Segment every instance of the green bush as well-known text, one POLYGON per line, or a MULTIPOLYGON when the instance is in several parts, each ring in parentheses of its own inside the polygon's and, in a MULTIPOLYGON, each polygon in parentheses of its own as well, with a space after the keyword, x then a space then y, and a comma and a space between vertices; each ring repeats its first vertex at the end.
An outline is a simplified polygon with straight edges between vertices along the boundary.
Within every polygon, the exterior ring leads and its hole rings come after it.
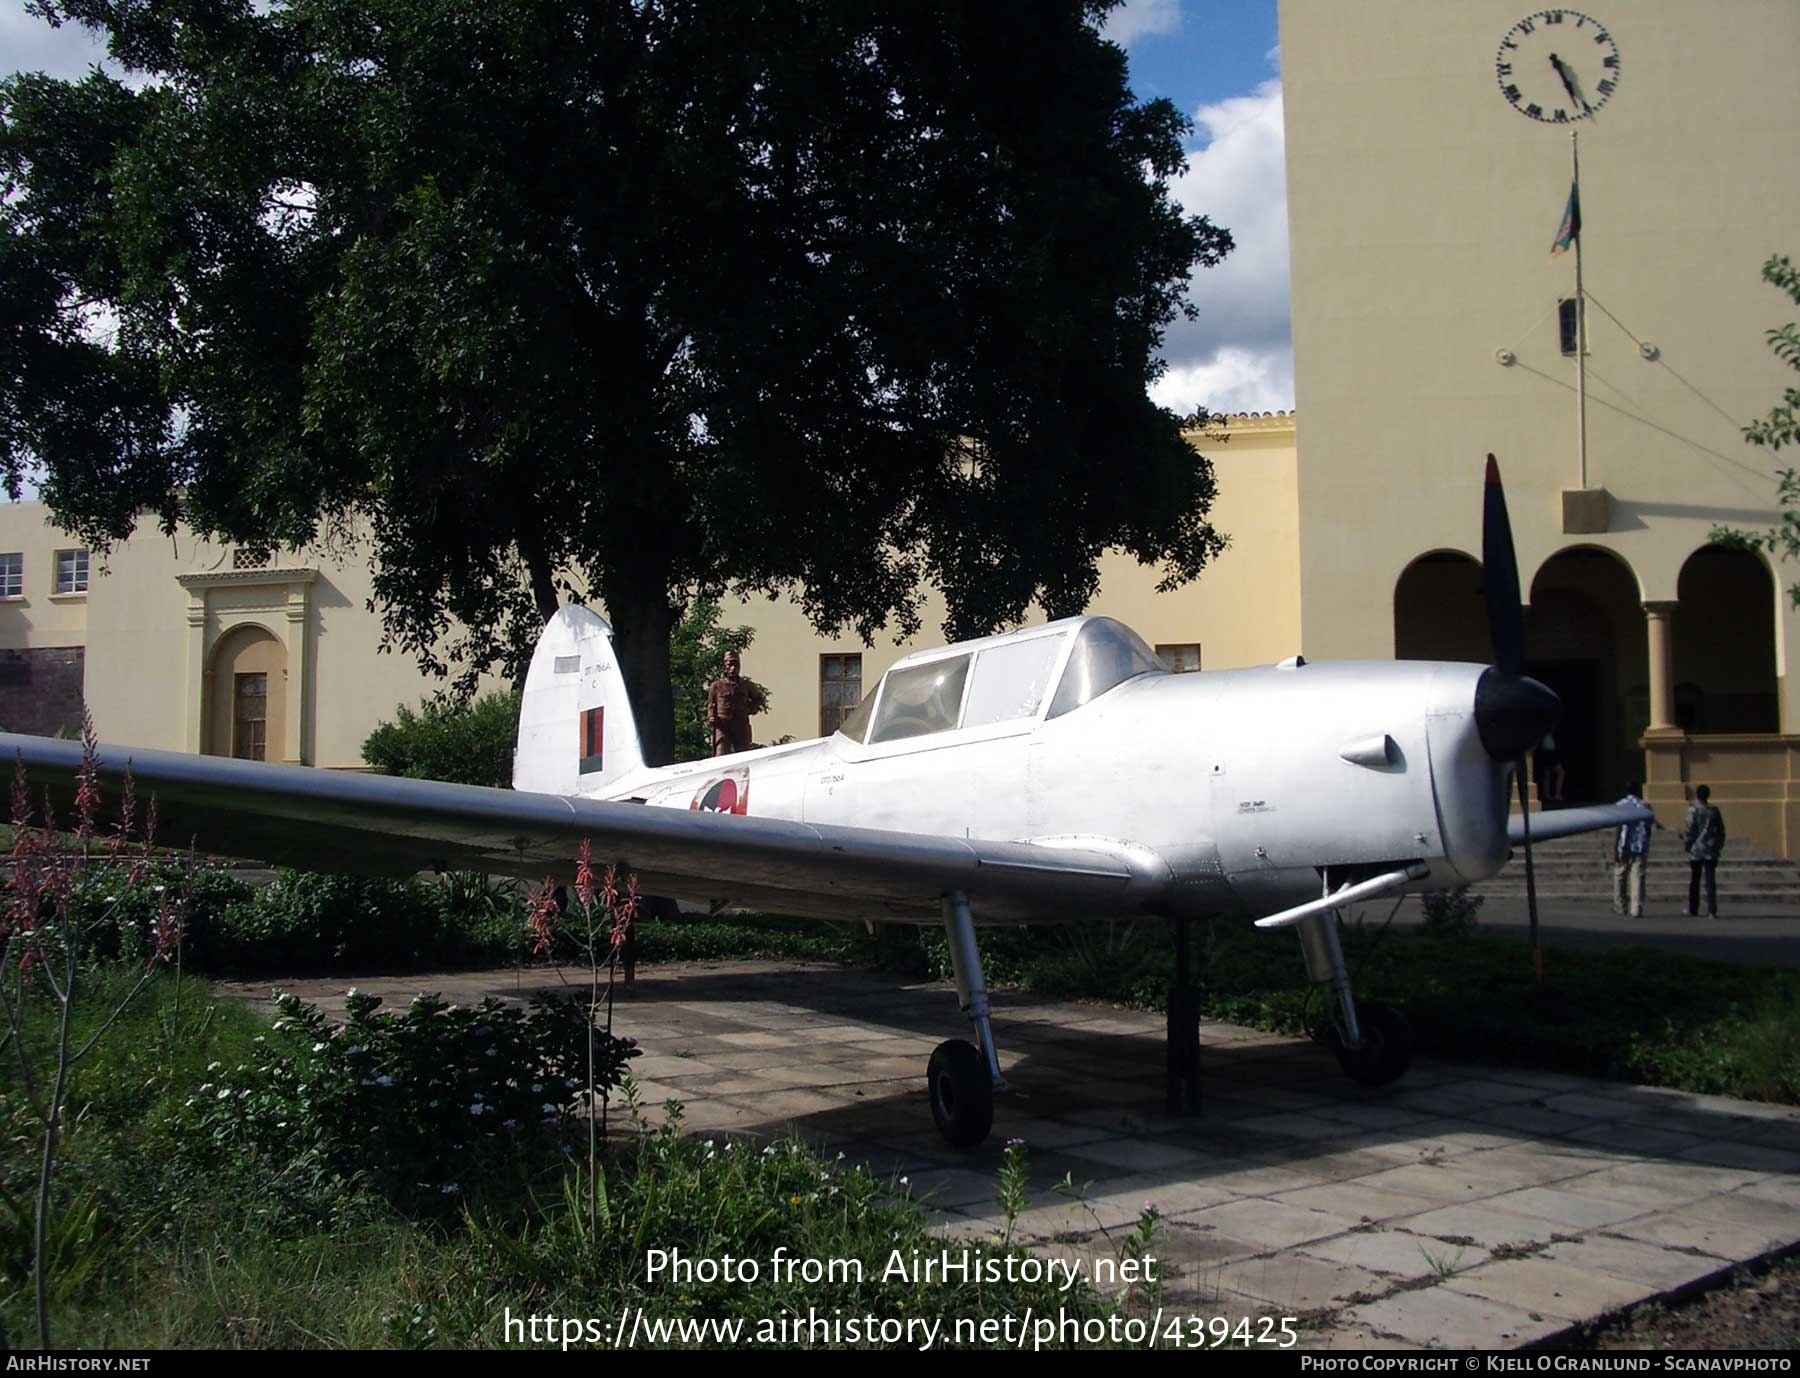
MULTIPOLYGON (((524 1164, 555 1160, 568 1141, 568 1123, 584 1104, 590 1042, 584 1004, 573 997, 536 998, 529 1013, 492 999, 467 1009, 421 993, 404 1012, 382 1011, 380 998, 351 991, 342 1026, 292 995, 280 997, 272 1038, 258 1041, 253 1058, 227 1071, 219 1062, 207 1069, 216 1074, 184 1102, 187 1133, 227 1154, 252 1153, 278 1164, 312 1161, 342 1181, 365 1181, 386 1198, 416 1208, 461 1206, 457 1199, 524 1164)), ((635 1042, 594 1032, 594 1089, 604 1095, 616 1087, 628 1059, 637 1055, 635 1042)))
POLYGON ((391 775, 497 787, 511 787, 512 758, 519 724, 520 697, 511 691, 496 691, 467 704, 455 705, 426 700, 417 711, 398 705, 394 722, 379 725, 364 742, 362 753, 367 764, 391 775))
POLYGON ((1421 899, 1424 930, 1439 936, 1452 937, 1473 932, 1478 925, 1479 910, 1484 902, 1483 896, 1473 894, 1466 885, 1446 891, 1435 891, 1424 894, 1421 899))
POLYGON ((203 968, 218 967, 220 953, 229 947, 225 917, 232 907, 253 897, 253 889, 228 868, 211 862, 197 862, 190 881, 185 862, 166 860, 149 863, 136 878, 123 871, 86 871, 78 882, 75 901, 81 912, 91 956, 102 961, 146 962, 154 949, 154 923, 164 894, 187 892, 189 900, 183 923, 183 964, 203 968))

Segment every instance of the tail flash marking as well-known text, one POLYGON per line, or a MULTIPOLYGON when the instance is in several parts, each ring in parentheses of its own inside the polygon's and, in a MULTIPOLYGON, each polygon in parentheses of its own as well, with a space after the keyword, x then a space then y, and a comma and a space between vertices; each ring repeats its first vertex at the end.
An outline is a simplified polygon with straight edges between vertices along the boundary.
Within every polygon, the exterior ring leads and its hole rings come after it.
POLYGON ((584 775, 603 771, 604 723, 604 706, 598 706, 581 712, 580 721, 579 774, 584 775))

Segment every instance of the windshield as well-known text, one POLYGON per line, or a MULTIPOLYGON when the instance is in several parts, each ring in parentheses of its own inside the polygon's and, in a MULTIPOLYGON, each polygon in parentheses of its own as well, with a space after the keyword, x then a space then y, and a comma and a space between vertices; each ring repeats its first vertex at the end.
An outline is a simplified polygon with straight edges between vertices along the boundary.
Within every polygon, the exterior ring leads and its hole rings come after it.
POLYGON ((838 731, 857 742, 864 742, 873 707, 880 684, 873 688, 850 713, 846 715, 839 726, 838 731))
POLYGON ((1140 675, 1169 673, 1150 648, 1136 633, 1114 619, 1101 617, 1090 620, 1081 627, 1047 717, 1054 718, 1080 707, 1126 680, 1140 675))
POLYGON ((971 657, 967 654, 934 660, 916 666, 891 670, 885 678, 878 710, 867 742, 875 744, 951 730, 957 726, 971 657))

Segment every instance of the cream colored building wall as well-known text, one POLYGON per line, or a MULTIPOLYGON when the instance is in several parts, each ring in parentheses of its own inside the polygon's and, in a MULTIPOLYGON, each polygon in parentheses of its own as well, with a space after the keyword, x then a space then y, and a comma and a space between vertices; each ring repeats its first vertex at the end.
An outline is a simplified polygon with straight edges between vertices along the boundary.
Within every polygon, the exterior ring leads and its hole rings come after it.
MULTIPOLYGON (((1645 601, 1675 600, 1679 568, 1718 523, 1755 527, 1775 519, 1771 456, 1744 443, 1738 427, 1769 409, 1794 378, 1766 349, 1764 330, 1793 318, 1793 304, 1759 278, 1771 252, 1800 252, 1800 89, 1791 64, 1800 47, 1800 6, 1788 0, 1593 0, 1583 6, 1615 36, 1621 57, 1620 87, 1595 118, 1580 123, 1583 267, 1589 306, 1588 484, 1611 493, 1611 529, 1588 537, 1562 533, 1561 492, 1579 487, 1574 363, 1559 352, 1555 302, 1575 292, 1573 255, 1548 257, 1571 183, 1568 131, 1526 119, 1501 99, 1494 70, 1500 38, 1535 6, 1500 0, 1395 7, 1386 0, 1280 0, 1297 400, 1307 424, 1298 477, 1301 617, 1307 654, 1328 657, 1392 655, 1394 582, 1417 553, 1440 547, 1479 553, 1482 458, 1495 452, 1506 482, 1524 586, 1556 551, 1578 543, 1607 547, 1631 564, 1645 601)), ((1784 673, 1800 622, 1782 597, 1778 649, 1784 730, 1800 726, 1800 683, 1784 673)))
MULTIPOLYGON (((295 760, 335 768, 360 768, 362 740, 400 704, 414 706, 438 688, 405 654, 379 654, 380 621, 364 607, 372 589, 364 555, 314 551, 277 555, 270 569, 234 569, 229 548, 197 539, 184 529, 171 541, 146 521, 132 539, 90 565, 90 588, 74 631, 63 621, 43 626, 44 609, 33 598, 15 627, 0 621, 0 647, 86 644, 85 694, 100 734, 107 741, 171 750, 199 751, 204 741, 201 688, 220 639, 238 626, 259 625, 282 641, 287 667, 284 740, 269 743, 269 760, 295 760)), ((41 503, 0 504, 0 550, 26 548, 27 592, 32 590, 33 550, 65 548, 71 543, 48 526, 41 503)))
MULTIPOLYGON (((1194 583, 1169 594, 1156 593, 1157 572, 1115 551, 1102 558, 1100 589, 1087 612, 1120 618, 1151 643, 1200 643, 1204 669, 1221 669, 1276 661, 1300 651, 1298 520, 1294 416, 1232 417, 1224 442, 1195 433, 1188 437, 1214 464, 1218 490, 1211 521, 1231 538, 1231 546, 1194 583)), ((818 735, 820 657, 825 654, 861 654, 865 693, 894 661, 912 650, 942 644, 943 601, 934 591, 925 598, 920 635, 900 643, 886 637, 867 647, 855 636, 821 639, 795 604, 758 597, 724 607, 722 621, 753 626, 757 636, 744 655, 744 672, 771 690, 771 711, 752 722, 756 741, 767 743, 786 735, 802 739, 818 735)))
POLYGON ((34 502, 0 504, 0 552, 22 554, 22 592, 18 598, 0 598, 0 648, 31 649, 85 645, 88 599, 86 594, 55 594, 55 557, 58 551, 82 548, 79 542, 46 525, 43 504, 34 502))

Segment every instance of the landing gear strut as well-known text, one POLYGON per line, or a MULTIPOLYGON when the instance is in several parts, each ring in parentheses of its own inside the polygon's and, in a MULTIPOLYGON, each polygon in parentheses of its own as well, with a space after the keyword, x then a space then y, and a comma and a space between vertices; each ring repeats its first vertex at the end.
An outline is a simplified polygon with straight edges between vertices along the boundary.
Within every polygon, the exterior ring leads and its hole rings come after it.
POLYGON ((1168 995, 1166 1038, 1167 1093, 1167 1112, 1171 1115, 1197 1112, 1200 1107, 1199 993, 1193 984, 1191 974, 1191 920, 1185 918, 1174 919, 1175 975, 1168 995))
POLYGON ((1353 998, 1346 964, 1338 939, 1335 914, 1327 912, 1304 919, 1297 926, 1310 980, 1317 985, 1329 985, 1330 1021, 1323 1039, 1336 1055, 1345 1074, 1362 1085, 1377 1086, 1388 1084, 1402 1075, 1409 1065, 1413 1039, 1404 1017, 1392 1007, 1377 1002, 1357 1003, 1353 998))
POLYGON ((947 1141, 957 1147, 971 1147, 985 1140, 992 1126, 994 1092, 1005 1089, 991 1027, 989 1005, 968 900, 962 892, 953 892, 944 899, 944 920, 960 1006, 974 1028, 979 1045, 961 1039, 945 1041, 934 1050, 928 1068, 928 1087, 934 1120, 947 1141))

